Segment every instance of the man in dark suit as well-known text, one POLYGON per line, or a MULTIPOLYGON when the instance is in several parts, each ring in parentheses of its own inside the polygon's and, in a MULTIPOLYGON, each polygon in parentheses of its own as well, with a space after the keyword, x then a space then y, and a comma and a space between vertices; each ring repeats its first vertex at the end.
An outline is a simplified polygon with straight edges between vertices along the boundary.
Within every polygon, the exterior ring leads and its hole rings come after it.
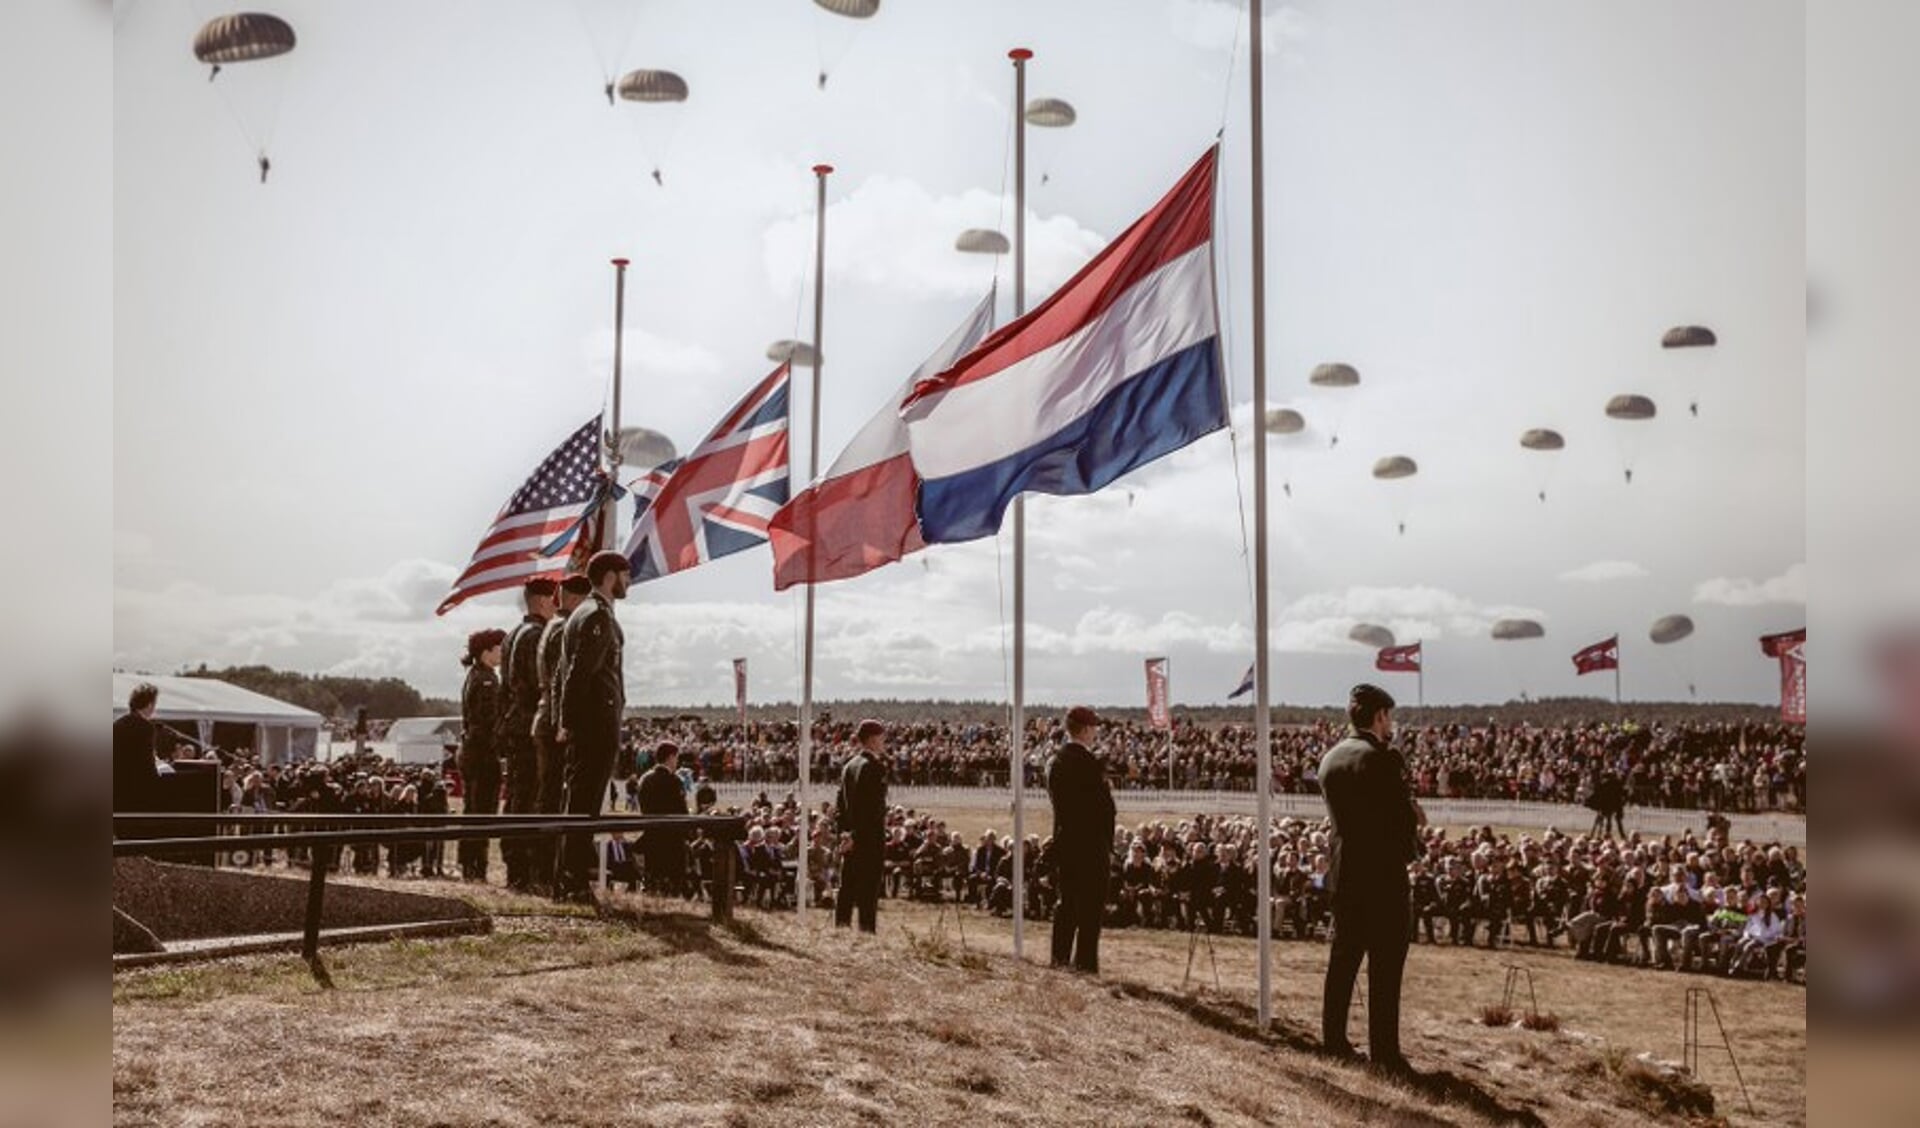
POLYGON ((1391 747, 1393 698, 1377 686, 1362 684, 1352 688, 1348 710, 1352 731, 1324 755, 1318 777, 1333 825, 1327 882, 1332 896, 1333 934, 1323 996, 1323 1041, 1328 1051, 1345 1056, 1354 1053, 1346 1034, 1353 987, 1363 957, 1368 965, 1369 1048, 1374 1065, 1403 1072, 1409 1068, 1399 1049, 1399 1010, 1402 975, 1409 944, 1409 863, 1422 852, 1417 830, 1426 820, 1407 787, 1403 757, 1391 747))
POLYGON ((835 808, 837 830, 851 836, 852 844, 842 870, 841 885, 835 900, 835 926, 848 927, 857 907, 861 931, 876 932, 877 903, 881 880, 886 833, 887 785, 884 753, 885 725, 874 719, 861 720, 856 732, 857 747, 844 766, 835 808))
POLYGON ((112 724, 113 772, 112 806, 116 812, 151 810, 158 779, 155 755, 157 729, 151 719, 157 703, 158 689, 150 683, 142 682, 135 686, 129 695, 128 712, 112 724))
MULTIPOLYGON (((569 617, 562 638, 559 692, 560 719, 555 739, 566 748, 565 811, 569 814, 599 816, 619 747, 624 703, 623 653, 625 636, 615 616, 614 604, 628 593, 631 565, 618 551, 601 551, 590 559, 586 573, 593 592, 569 617)), ((569 833, 561 845, 554 892, 558 900, 592 902, 589 875, 594 863, 591 833, 569 833)))
POLYGON ((1115 832, 1115 807, 1102 763, 1087 746, 1097 732, 1098 718, 1090 708, 1076 705, 1066 716, 1067 739, 1047 764, 1046 782, 1054 813, 1052 856, 1058 902, 1053 921, 1051 965, 1098 973, 1098 946, 1115 832))
MULTIPOLYGON (((638 786, 639 811, 645 815, 688 815, 685 793, 677 773, 679 747, 671 741, 661 741, 656 748, 653 766, 641 776, 638 786)), ((656 895, 680 894, 684 888, 686 844, 684 833, 679 830, 655 830, 645 831, 643 843, 648 891, 656 895)))

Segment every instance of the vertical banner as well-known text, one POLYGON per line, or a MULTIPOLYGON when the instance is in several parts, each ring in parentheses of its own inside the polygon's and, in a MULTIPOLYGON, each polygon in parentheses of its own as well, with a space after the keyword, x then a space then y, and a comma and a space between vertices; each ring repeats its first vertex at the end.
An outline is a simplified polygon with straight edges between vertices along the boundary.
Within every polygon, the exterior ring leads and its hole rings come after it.
POLYGON ((746 722, 747 686, 747 658, 733 659, 733 669, 738 719, 743 726, 746 722))
POLYGON ((1781 717, 1784 722, 1806 724, 1806 663, 1804 653, 1804 638, 1781 645, 1778 651, 1781 675, 1781 717))
POLYGON ((1145 660, 1147 695, 1147 709, 1151 728, 1158 730, 1170 730, 1171 726, 1168 696, 1168 659, 1163 657, 1145 660))

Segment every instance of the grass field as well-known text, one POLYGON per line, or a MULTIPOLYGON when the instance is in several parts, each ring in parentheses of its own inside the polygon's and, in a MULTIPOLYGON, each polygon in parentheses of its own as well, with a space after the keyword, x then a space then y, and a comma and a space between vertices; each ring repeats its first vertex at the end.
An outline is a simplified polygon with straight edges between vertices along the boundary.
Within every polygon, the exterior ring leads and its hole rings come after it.
MULTIPOLYGON (((835 933, 823 917, 741 911, 737 925, 718 928, 684 907, 614 894, 605 913, 566 911, 502 892, 447 885, 496 914, 492 936, 335 949, 326 956, 337 990, 322 993, 295 957, 266 957, 119 973, 114 978, 114 1120, 126 1125, 551 1124, 1138 1124, 1369 1123, 1423 1125, 1499 1123, 1597 1125, 1690 1122, 1668 1107, 1678 1091, 1636 1070, 1634 1055, 1680 1058, 1682 991, 1702 979, 1574 962, 1567 954, 1414 947, 1408 969, 1402 1040, 1421 1077, 1390 1079, 1316 1053, 1322 944, 1275 944, 1275 1031, 1263 1037, 1253 1027, 1254 944, 1244 939, 1216 939, 1221 991, 1201 949, 1200 986, 1183 990, 1188 938, 1183 934, 1112 930, 1103 941, 1103 975, 1095 980, 1012 961, 1009 922, 886 901, 877 938, 835 933), (1557 1033, 1481 1026, 1481 1008, 1499 1002, 1505 962, 1530 967, 1557 1033)), ((1777 984, 1712 981, 1758 1113, 1748 1117, 1724 1058, 1704 1068, 1720 1113, 1736 1124, 1805 1123, 1805 992, 1777 984)), ((1028 956, 1045 952, 1045 924, 1028 929, 1028 956)))

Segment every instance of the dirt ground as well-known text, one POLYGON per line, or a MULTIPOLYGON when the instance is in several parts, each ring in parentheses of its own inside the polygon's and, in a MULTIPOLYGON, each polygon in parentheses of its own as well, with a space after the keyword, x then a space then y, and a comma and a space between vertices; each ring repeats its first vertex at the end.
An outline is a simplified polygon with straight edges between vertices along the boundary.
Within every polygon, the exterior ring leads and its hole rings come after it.
MULTIPOLYGON (((876 938, 834 932, 824 916, 741 912, 734 927, 714 926, 695 908, 614 894, 600 915, 468 886, 453 886, 496 915, 492 936, 339 948, 325 954, 336 989, 322 992, 297 957, 260 957, 114 975, 114 1119, 125 1125, 972 1123, 1043 1124, 1596 1124, 1687 1123, 1677 1086, 1651 1079, 1632 1062, 1639 1053, 1679 1060, 1684 987, 1710 984, 1727 1021, 1758 1115, 1749 1116, 1724 1056, 1703 1066, 1720 1114, 1736 1124, 1804 1124, 1806 1048, 1803 989, 1575 963, 1567 954, 1415 946, 1408 965, 1402 1041, 1420 1076, 1395 1080, 1316 1052, 1323 943, 1275 944, 1275 1031, 1261 1036, 1253 1021, 1255 946, 1242 938, 1214 940, 1221 989, 1202 945, 1191 990, 1184 987, 1189 937, 1167 932, 1109 931, 1098 980, 1013 961, 1009 921, 887 901, 876 938), (1507 963, 1532 969, 1541 1007, 1560 1019, 1553 1033, 1481 1026, 1480 1009, 1499 1000, 1507 963)), ((1034 921, 1024 937, 1029 960, 1045 953, 1047 924, 1034 921)), ((1364 1045, 1362 1005, 1355 1005, 1354 1035, 1364 1045)))

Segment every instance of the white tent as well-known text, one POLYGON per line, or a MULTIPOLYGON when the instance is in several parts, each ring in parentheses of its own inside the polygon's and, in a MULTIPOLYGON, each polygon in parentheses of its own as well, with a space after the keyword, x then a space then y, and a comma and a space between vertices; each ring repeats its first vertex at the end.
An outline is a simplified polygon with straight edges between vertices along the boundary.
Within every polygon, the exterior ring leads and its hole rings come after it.
POLYGON ((392 758, 398 764, 423 764, 437 767, 441 762, 446 746, 459 744, 462 727, 461 717, 406 717, 394 720, 388 729, 387 740, 393 747, 392 758))
POLYGON ((316 758, 323 718, 315 712, 215 679, 114 672, 112 714, 117 719, 128 711, 128 698, 133 688, 143 681, 153 684, 160 691, 153 719, 196 737, 202 744, 213 745, 215 724, 248 726, 251 731, 251 750, 263 764, 316 758))

